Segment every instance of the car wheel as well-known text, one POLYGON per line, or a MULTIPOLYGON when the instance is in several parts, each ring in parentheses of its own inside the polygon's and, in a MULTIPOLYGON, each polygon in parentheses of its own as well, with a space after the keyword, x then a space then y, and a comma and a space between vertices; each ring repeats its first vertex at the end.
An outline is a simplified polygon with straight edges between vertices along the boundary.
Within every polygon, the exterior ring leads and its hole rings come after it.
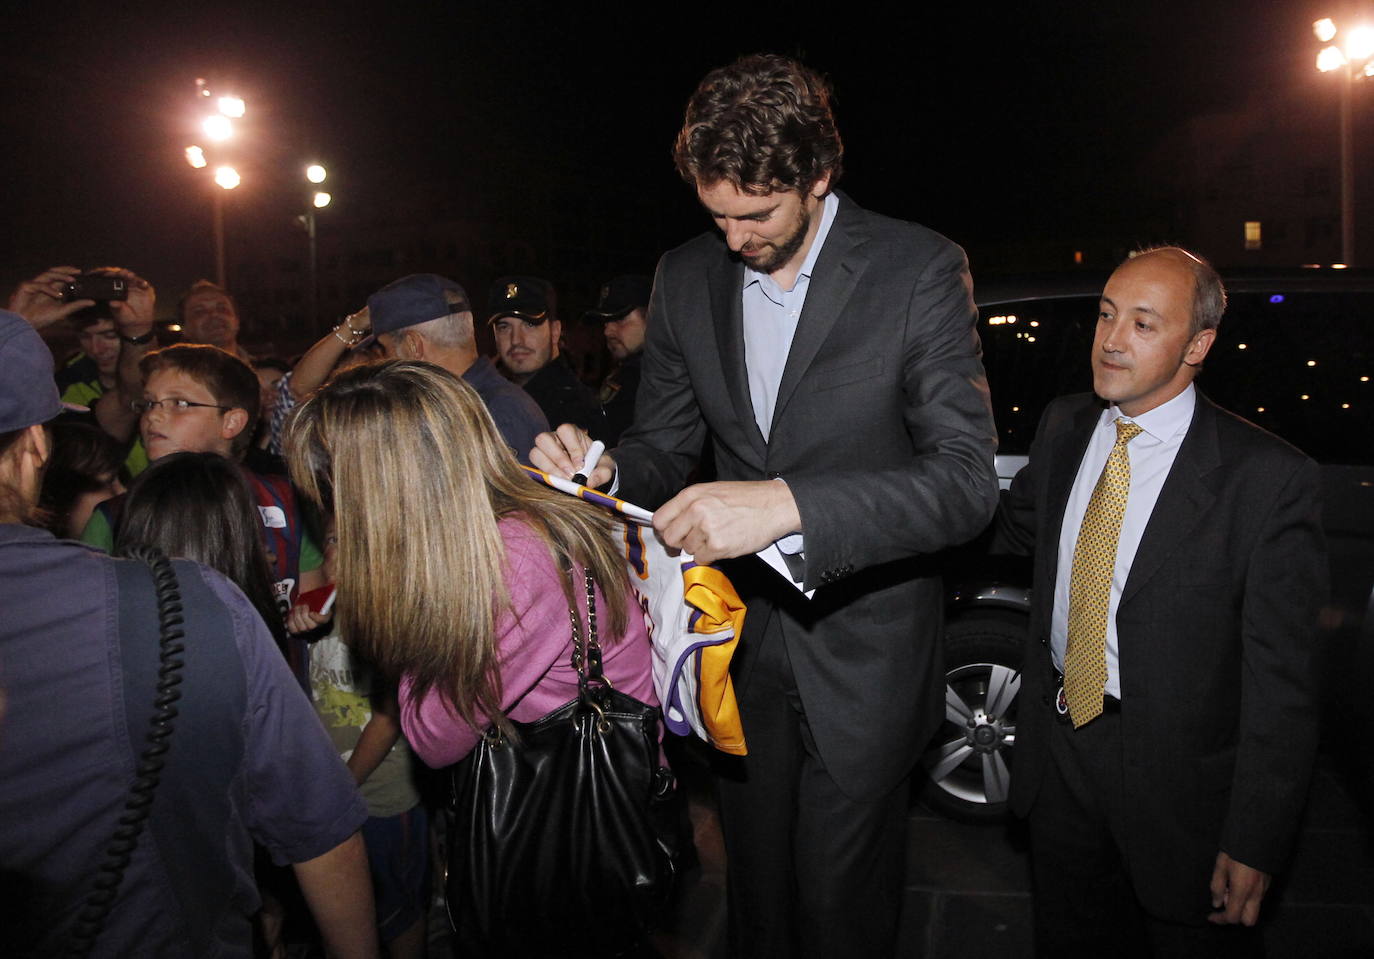
POLYGON ((954 819, 971 822, 998 821, 1006 816, 1016 731, 1016 712, 1027 623, 1025 614, 1001 610, 979 610, 953 615, 947 624, 945 650, 946 668, 945 719, 921 760, 927 778, 920 797, 937 812, 954 819))

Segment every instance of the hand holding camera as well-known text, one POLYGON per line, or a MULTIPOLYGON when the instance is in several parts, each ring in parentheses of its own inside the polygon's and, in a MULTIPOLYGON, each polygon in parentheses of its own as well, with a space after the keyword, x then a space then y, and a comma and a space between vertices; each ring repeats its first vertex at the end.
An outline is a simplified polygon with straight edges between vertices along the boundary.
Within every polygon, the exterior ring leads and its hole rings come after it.
POLYGON ((15 291, 8 304, 9 310, 22 316, 33 326, 40 331, 82 309, 95 305, 95 299, 78 297, 67 298, 67 288, 82 275, 78 268, 71 266, 55 266, 34 278, 21 284, 15 291))

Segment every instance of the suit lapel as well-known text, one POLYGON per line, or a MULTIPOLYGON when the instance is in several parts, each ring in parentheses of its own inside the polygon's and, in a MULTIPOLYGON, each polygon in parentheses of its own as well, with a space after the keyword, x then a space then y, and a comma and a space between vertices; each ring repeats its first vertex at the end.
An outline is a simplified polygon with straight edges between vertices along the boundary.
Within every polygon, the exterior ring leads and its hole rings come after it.
POLYGON ((1058 552, 1065 512, 1072 488, 1095 427, 1101 417, 1102 403, 1092 397, 1082 408, 1073 414, 1068 428, 1055 439, 1050 450, 1051 467, 1046 482, 1046 500, 1043 515, 1054 518, 1053 527, 1045 531, 1044 548, 1037 550, 1037 562, 1043 564, 1041 581, 1054 584, 1058 567, 1058 552))
POLYGON ((812 272, 803 310, 799 318, 779 387, 773 418, 774 426, 783 414, 790 399, 844 310, 869 262, 860 250, 868 237, 862 221, 863 212, 842 194, 838 197, 840 205, 812 272))
POLYGON ((1220 465, 1215 407, 1199 393, 1193 419, 1156 503, 1133 560, 1130 573, 1122 593, 1121 604, 1125 604, 1148 582, 1180 544, 1188 537, 1216 500, 1216 495, 1204 480, 1206 475, 1220 465))
POLYGON ((743 334, 742 287, 745 267, 728 256, 721 256, 710 269, 708 282, 711 300, 711 309, 722 367, 722 374, 733 409, 737 411, 735 420, 762 464, 766 454, 766 444, 757 424, 748 385, 743 334))

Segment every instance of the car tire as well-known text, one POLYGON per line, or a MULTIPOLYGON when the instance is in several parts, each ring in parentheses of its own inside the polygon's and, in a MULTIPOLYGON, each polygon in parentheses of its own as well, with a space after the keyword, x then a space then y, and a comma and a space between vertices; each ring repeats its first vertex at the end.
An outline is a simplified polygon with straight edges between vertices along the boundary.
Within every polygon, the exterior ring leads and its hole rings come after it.
POLYGON ((945 648, 946 672, 945 704, 947 716, 921 759, 924 782, 919 796, 929 808, 950 818, 967 822, 996 822, 1006 818, 1016 727, 1016 710, 1028 617, 1018 611, 981 609, 952 614, 947 622, 945 648))

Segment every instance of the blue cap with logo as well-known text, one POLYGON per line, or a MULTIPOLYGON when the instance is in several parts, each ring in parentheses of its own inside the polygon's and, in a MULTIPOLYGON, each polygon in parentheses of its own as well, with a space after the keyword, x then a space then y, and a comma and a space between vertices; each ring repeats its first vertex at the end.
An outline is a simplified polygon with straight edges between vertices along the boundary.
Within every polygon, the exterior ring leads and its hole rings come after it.
POLYGON ((19 315, 0 309, 0 433, 7 433, 52 420, 64 410, 54 379, 52 354, 35 329, 19 315))

